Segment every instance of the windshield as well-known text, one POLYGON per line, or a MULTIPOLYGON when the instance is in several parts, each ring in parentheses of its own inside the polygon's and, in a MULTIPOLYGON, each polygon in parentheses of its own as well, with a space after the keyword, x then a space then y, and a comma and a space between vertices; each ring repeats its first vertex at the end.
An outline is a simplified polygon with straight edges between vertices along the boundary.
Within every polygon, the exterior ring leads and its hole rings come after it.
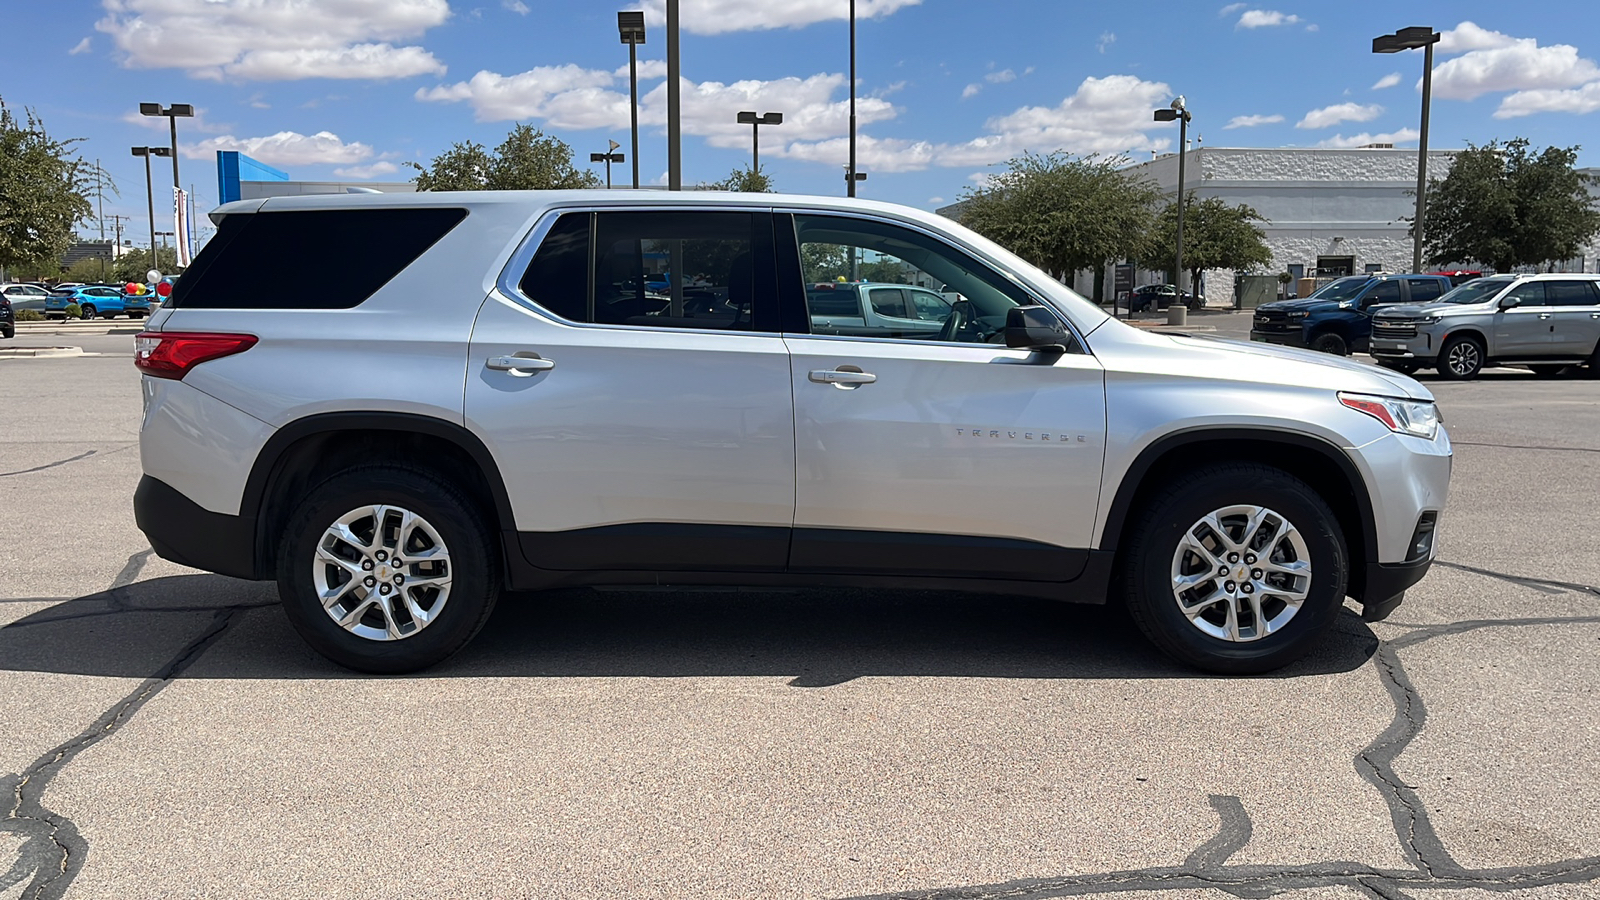
POLYGON ((1481 278, 1465 283, 1442 296, 1438 302, 1462 304, 1472 304, 1485 301, 1512 283, 1514 279, 1508 277, 1504 278, 1481 278))
POLYGON ((1313 299, 1339 301, 1350 299, 1359 294, 1369 281, 1368 277, 1357 276, 1341 278, 1323 286, 1309 295, 1307 299, 1313 299))

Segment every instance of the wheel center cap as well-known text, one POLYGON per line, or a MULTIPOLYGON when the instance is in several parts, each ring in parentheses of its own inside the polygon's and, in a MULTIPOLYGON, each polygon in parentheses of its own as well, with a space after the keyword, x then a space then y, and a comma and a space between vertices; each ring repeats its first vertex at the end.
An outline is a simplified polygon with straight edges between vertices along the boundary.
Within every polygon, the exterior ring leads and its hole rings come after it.
POLYGON ((378 577, 385 579, 389 578, 391 573, 389 567, 385 565, 380 565, 378 568, 378 577))
POLYGON ((1249 570, 1246 566, 1240 566, 1235 573, 1235 579, 1242 582, 1248 580, 1249 570))

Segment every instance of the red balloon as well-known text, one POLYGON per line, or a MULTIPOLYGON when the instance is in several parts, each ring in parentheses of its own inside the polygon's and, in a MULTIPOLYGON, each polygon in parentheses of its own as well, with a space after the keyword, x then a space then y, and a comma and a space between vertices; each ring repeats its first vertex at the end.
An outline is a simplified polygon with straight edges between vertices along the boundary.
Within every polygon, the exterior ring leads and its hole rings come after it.
POLYGON ((172 291, 172 285, 168 282, 161 282, 156 287, 156 293, 162 297, 166 297, 170 295, 172 291))
POLYGON ((124 293, 132 294, 136 292, 137 286, 135 283, 130 282, 125 284, 124 289, 124 293))

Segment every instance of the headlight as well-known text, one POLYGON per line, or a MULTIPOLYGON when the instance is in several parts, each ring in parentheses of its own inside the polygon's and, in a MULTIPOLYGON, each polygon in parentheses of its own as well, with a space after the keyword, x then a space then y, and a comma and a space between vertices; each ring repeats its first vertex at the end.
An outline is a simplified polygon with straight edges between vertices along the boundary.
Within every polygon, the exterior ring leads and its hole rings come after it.
POLYGON ((1368 395, 1340 393, 1338 397, 1342 405, 1367 414, 1381 421, 1393 432, 1411 435, 1431 440, 1436 436, 1441 417, 1435 404, 1429 401, 1405 400, 1368 395))
POLYGON ((1437 315, 1420 316, 1414 320, 1414 324, 1437 324, 1441 319, 1441 317, 1437 315))

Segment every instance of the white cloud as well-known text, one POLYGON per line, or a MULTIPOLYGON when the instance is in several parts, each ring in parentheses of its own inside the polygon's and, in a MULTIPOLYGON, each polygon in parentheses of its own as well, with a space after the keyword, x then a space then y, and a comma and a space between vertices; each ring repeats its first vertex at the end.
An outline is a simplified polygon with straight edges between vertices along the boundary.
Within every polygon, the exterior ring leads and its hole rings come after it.
POLYGON ((1301 21, 1297 15, 1287 14, 1274 10, 1262 10, 1256 9, 1246 11, 1242 14, 1235 27, 1240 28, 1253 29, 1263 27, 1272 27, 1293 24, 1301 21))
POLYGON ((525 16, 531 12, 530 8, 521 0, 502 0, 502 7, 507 10, 525 16))
POLYGON ((289 80, 305 78, 392 79, 445 71, 445 66, 420 46, 396 46, 391 42, 415 38, 446 21, 450 14, 447 0, 347 0, 312 4, 299 0, 102 0, 108 14, 95 24, 96 29, 111 36, 126 68, 181 68, 194 77, 217 79, 289 80))
POLYGON ((1329 127, 1345 121, 1363 122, 1373 120, 1384 112, 1384 107, 1376 104, 1363 105, 1352 102, 1334 105, 1309 111, 1294 127, 1310 129, 1329 127))
MULTIPOLYGON (((414 97, 422 102, 469 102, 478 121, 538 119, 558 128, 583 129, 621 129, 629 127, 629 100, 625 76, 571 65, 537 68, 510 76, 481 70, 468 81, 418 90, 414 97), (620 81, 620 90, 611 87, 620 81)), ((773 140, 816 140, 846 133, 848 126, 848 100, 833 98, 848 87, 843 74, 817 74, 804 79, 793 76, 769 81, 748 80, 730 83, 680 81, 681 120, 684 133, 706 137, 713 146, 742 147, 749 139, 748 127, 737 124, 735 114, 738 110, 783 111, 786 121, 773 132, 773 140)), ((664 129, 666 120, 666 84, 661 82, 640 98, 640 123, 664 129)), ((881 97, 857 97, 858 125, 895 117, 896 108, 881 97)))
MULTIPOLYGON (((985 134, 965 142, 936 144, 895 138, 858 137, 858 162, 864 169, 890 172, 916 170, 934 166, 961 167, 991 165, 1028 152, 1065 151, 1078 154, 1164 149, 1172 143, 1170 138, 1152 138, 1145 129, 1162 128, 1151 121, 1148 110, 1171 96, 1170 86, 1122 74, 1102 78, 1085 78, 1073 95, 1052 107, 1024 107, 985 122, 985 134)), ((779 155, 820 162, 843 163, 847 157, 847 139, 842 138, 813 142, 794 142, 779 150, 779 155)))
POLYGON ((69 55, 79 55, 88 52, 92 49, 91 44, 92 42, 90 37, 85 37, 72 48, 68 51, 69 55))
POLYGON ((1535 39, 1527 38, 1483 49, 1476 49, 1441 64, 1434 69, 1432 91, 1435 98, 1471 100, 1486 93, 1508 91, 1554 90, 1576 87, 1600 79, 1600 68, 1591 60, 1579 57, 1576 47, 1560 44, 1540 47, 1535 39))
POLYGON ((1418 131, 1408 128, 1402 128, 1396 132, 1390 133, 1370 134, 1365 132, 1348 137, 1337 135, 1319 142, 1317 147, 1334 148, 1354 148, 1376 143, 1400 144, 1418 140, 1420 136, 1418 131))
POLYGON ((945 198, 939 196, 929 197, 927 201, 930 204, 941 204, 945 202, 945 198))
POLYGON ((194 144, 180 146, 180 152, 185 158, 198 159, 211 158, 216 151, 223 150, 239 151, 267 164, 284 166, 356 163, 373 156, 371 146, 358 142, 344 143, 337 135, 324 131, 310 136, 290 131, 284 131, 269 136, 246 138, 237 138, 231 135, 219 136, 194 144))
POLYGON ((1098 52, 1104 54, 1108 48, 1116 42, 1117 36, 1112 32, 1107 31, 1102 33, 1097 40, 1096 44, 1098 52))
POLYGON ((1008 68, 1003 70, 986 74, 984 78, 987 82, 996 84, 1009 82, 1014 80, 1017 76, 1014 70, 1008 68))
POLYGON ((1514 118, 1542 112, 1562 112, 1582 115, 1600 110, 1600 81, 1595 81, 1573 90, 1533 90, 1516 92, 1503 99, 1493 117, 1502 119, 1514 118))
MULTIPOLYGON (((666 61, 657 59, 639 60, 637 64, 637 76, 641 81, 665 78, 668 71, 666 61)), ((626 64, 612 71, 614 76, 621 79, 627 79, 631 72, 626 64)))
POLYGON ((982 85, 977 83, 972 83, 965 86, 961 95, 962 99, 967 99, 980 93, 982 89, 982 85))
POLYGON ((1224 130, 1278 123, 1284 122, 1284 116, 1277 114, 1270 115, 1247 115, 1234 117, 1224 126, 1224 130))
POLYGON ((1402 76, 1397 71, 1384 76, 1372 85, 1371 90, 1381 90, 1396 86, 1400 83, 1402 76))
POLYGON ((392 174, 398 171, 399 167, 393 163, 385 161, 379 161, 368 165, 364 165, 335 168, 332 173, 339 178, 364 179, 369 179, 382 175, 392 174))
POLYGON ((1518 39, 1499 32, 1484 29, 1469 21, 1463 21, 1455 28, 1440 33, 1440 40, 1435 46, 1436 53, 1450 55, 1479 50, 1504 48, 1516 44, 1518 39))
MULTIPOLYGON (((766 0, 682 0, 680 11, 680 27, 687 32, 706 35, 732 32, 804 27, 818 22, 848 19, 848 5, 838 0, 787 0, 777 3, 766 0)), ((920 4, 922 0, 857 0, 856 9, 857 20, 885 17, 902 8, 920 4)), ((665 21, 665 0, 644 0, 643 5, 649 25, 662 28, 665 21)))
POLYGON ((1245 8, 1249 5, 1243 2, 1230 3, 1219 10, 1219 17, 1226 17, 1245 8))
POLYGON ((1319 25, 1313 23, 1305 26, 1305 31, 1313 33, 1319 31, 1320 29, 1319 25))

